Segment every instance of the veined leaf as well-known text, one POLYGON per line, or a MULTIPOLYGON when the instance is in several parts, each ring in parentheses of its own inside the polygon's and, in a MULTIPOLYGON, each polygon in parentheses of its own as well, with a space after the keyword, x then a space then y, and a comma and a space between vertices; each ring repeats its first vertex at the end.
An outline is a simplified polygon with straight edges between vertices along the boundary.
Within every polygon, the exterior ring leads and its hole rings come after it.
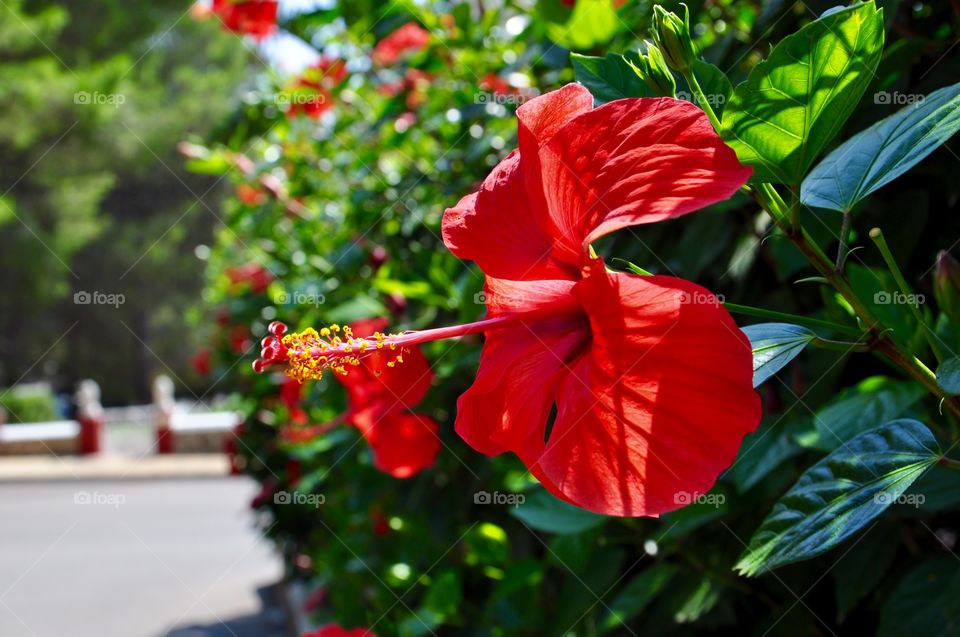
POLYGON ((653 94, 627 61, 632 56, 637 56, 636 52, 625 56, 610 53, 603 57, 581 55, 574 53, 571 57, 577 81, 589 89, 595 100, 599 104, 627 97, 649 97, 653 94))
POLYGON ((737 86, 724 114, 721 134, 743 162, 754 167, 753 181, 792 184, 799 184, 813 161, 834 137, 851 114, 873 78, 883 50, 884 30, 882 13, 871 1, 828 13, 781 41, 772 51, 768 59, 755 67, 744 82, 737 86))
POLYGON ((794 359, 816 337, 815 333, 806 328, 786 323, 766 323, 744 327, 743 331, 750 341, 753 352, 754 387, 759 386, 794 359))
POLYGON ((937 461, 939 453, 935 439, 927 427, 916 420, 896 420, 857 436, 806 471, 795 485, 779 501, 750 541, 749 547, 734 568, 749 577, 787 564, 818 556, 832 548, 876 518, 910 486, 920 475, 937 461))
POLYGON ((847 212, 863 198, 898 177, 925 158, 960 129, 960 83, 938 90, 862 131, 837 148, 814 168, 804 180, 801 189, 801 201, 809 206, 847 212))

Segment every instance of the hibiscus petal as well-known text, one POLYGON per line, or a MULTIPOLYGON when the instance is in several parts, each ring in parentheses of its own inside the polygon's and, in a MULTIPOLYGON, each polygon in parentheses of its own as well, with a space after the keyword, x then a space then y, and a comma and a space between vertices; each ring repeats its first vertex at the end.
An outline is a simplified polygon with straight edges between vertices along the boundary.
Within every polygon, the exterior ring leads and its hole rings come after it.
POLYGON ((438 434, 438 425, 431 417, 420 414, 410 413, 395 413, 379 420, 364 436, 372 448, 374 464, 378 469, 396 478, 407 478, 433 465, 441 446, 438 434))
POLYGON ((665 276, 642 277, 606 272, 599 260, 573 291, 590 318, 592 341, 588 354, 571 363, 557 388, 557 416, 547 442, 538 453, 526 448, 519 455, 549 490, 579 506, 600 513, 623 516, 655 515, 684 506, 711 488, 719 474, 733 462, 744 435, 755 429, 761 417, 759 397, 752 388, 752 366, 749 342, 711 293, 690 282, 665 276))
POLYGON ((690 103, 672 98, 638 98, 617 100, 575 117, 558 130, 540 151, 543 187, 549 214, 566 251, 583 251, 590 242, 619 228, 677 217, 730 197, 746 182, 753 170, 740 164, 735 154, 717 135, 703 111, 690 103))
POLYGON ((479 191, 463 197, 456 206, 445 211, 442 224, 442 233, 445 246, 459 258, 476 262, 485 273, 495 277, 511 279, 572 278, 576 273, 576 268, 558 261, 553 255, 554 240, 538 223, 520 168, 520 154, 515 150, 498 164, 484 181, 479 191))
MULTIPOLYGON (((508 450, 518 451, 529 447, 534 450, 542 449, 547 418, 554 401, 555 389, 565 370, 565 365, 574 360, 590 337, 583 314, 555 318, 487 332, 475 383, 457 400, 456 432, 477 451, 493 456, 508 450)), ((532 311, 550 305, 577 303, 571 293, 573 281, 510 282, 488 278, 486 290, 488 313, 493 317, 516 311, 532 311)))

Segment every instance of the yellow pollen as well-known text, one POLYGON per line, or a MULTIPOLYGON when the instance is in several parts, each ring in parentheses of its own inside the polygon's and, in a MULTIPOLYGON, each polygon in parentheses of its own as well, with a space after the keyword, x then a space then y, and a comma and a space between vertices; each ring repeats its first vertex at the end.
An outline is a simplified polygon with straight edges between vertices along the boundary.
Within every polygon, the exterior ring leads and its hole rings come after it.
MULTIPOLYGON (((334 373, 343 376, 347 375, 349 368, 361 366, 362 359, 375 354, 387 344, 390 350, 397 350, 396 340, 401 335, 376 332, 372 336, 357 338, 353 333, 350 327, 333 324, 318 331, 310 327, 299 333, 294 332, 284 335, 281 340, 286 349, 287 357, 287 375, 301 382, 321 379, 324 372, 329 369, 334 373), (341 333, 343 338, 335 334, 341 333)), ((409 351, 402 346, 395 359, 386 363, 387 368, 393 368, 399 363, 403 363, 403 353, 409 351)), ((382 371, 376 368, 375 375, 380 376, 382 371)))

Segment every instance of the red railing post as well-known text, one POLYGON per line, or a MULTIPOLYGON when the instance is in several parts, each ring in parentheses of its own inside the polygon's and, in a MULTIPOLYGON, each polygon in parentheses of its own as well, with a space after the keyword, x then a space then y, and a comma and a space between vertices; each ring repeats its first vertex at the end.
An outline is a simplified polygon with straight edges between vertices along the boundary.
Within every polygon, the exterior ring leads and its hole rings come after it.
POLYGON ((104 412, 100 400, 100 389, 98 384, 89 378, 79 383, 75 396, 77 407, 77 417, 80 428, 77 441, 77 450, 79 454, 86 455, 99 453, 101 449, 101 435, 103 427, 104 412))
POLYGON ((160 375, 154 379, 152 391, 154 404, 157 442, 157 450, 159 454, 171 454, 175 451, 173 430, 171 424, 175 406, 174 387, 173 382, 168 376, 160 375))

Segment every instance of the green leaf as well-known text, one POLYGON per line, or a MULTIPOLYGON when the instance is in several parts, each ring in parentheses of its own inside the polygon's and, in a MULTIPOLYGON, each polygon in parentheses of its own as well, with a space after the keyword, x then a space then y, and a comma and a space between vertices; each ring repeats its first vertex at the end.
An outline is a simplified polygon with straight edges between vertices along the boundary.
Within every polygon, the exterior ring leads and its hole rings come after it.
POLYGON ((868 378, 840 393, 838 397, 819 410, 814 420, 819 436, 819 447, 825 449, 833 449, 855 436, 871 428, 878 422, 886 422, 902 416, 904 412, 925 395, 924 388, 912 381, 898 381, 878 376, 868 378))
POLYGON ((733 147, 741 161, 754 167, 753 182, 799 184, 812 163, 836 135, 851 114, 872 80, 883 50, 884 30, 882 14, 871 1, 825 14, 780 42, 772 51, 768 59, 754 67, 746 81, 737 86, 724 114, 722 125, 722 137, 733 147))
POLYGON ((955 557, 951 555, 928 560, 914 569, 900 582, 882 607, 877 635, 881 637, 901 637, 905 635, 936 635, 940 637, 955 637, 960 634, 960 606, 955 602, 960 596, 960 570, 955 557))
POLYGON ((636 57, 636 52, 625 56, 609 53, 605 57, 589 56, 573 53, 571 57, 576 79, 581 84, 588 88, 598 104, 629 97, 651 97, 652 93, 625 58, 636 57))
POLYGON ((896 420, 857 436, 810 468, 774 507, 751 540, 748 548, 734 568, 742 574, 748 576, 822 554, 849 537, 879 515, 909 487, 922 473, 936 462, 939 456, 935 439, 926 426, 915 420, 896 420))
POLYGON ((557 499, 545 491, 540 490, 527 497, 524 503, 510 510, 511 514, 535 530, 561 534, 579 533, 598 526, 602 524, 607 520, 606 516, 598 515, 557 499))
POLYGON ((956 395, 960 394, 960 357, 954 357, 943 362, 938 368, 936 374, 938 386, 946 392, 952 395, 956 395))
POLYGON ((457 616, 462 599, 461 581, 458 572, 454 570, 445 570, 435 577, 424 597, 423 606, 442 622, 457 616))
POLYGON ((898 177, 925 158, 960 129, 960 83, 938 90, 862 131, 837 148, 814 168, 804 180, 801 189, 801 201, 808 206, 842 211, 849 210, 868 195, 898 177))
MULTIPOLYGON (((726 105, 730 100, 734 89, 732 84, 725 73, 716 66, 703 60, 695 60, 693 67, 693 71, 709 105, 713 108, 718 117, 721 117, 726 105)), ((696 103, 692 96, 686 98, 696 103)))
POLYGON ((809 343, 816 338, 816 334, 807 328, 785 323, 766 323, 744 327, 743 331, 750 341, 753 352, 754 388, 767 380, 802 352, 809 343))
POLYGON ((605 634, 623 625, 641 613, 666 586, 677 572, 677 568, 669 564, 656 564, 644 570, 628 582, 612 600, 607 609, 607 614, 599 621, 598 634, 605 634))

